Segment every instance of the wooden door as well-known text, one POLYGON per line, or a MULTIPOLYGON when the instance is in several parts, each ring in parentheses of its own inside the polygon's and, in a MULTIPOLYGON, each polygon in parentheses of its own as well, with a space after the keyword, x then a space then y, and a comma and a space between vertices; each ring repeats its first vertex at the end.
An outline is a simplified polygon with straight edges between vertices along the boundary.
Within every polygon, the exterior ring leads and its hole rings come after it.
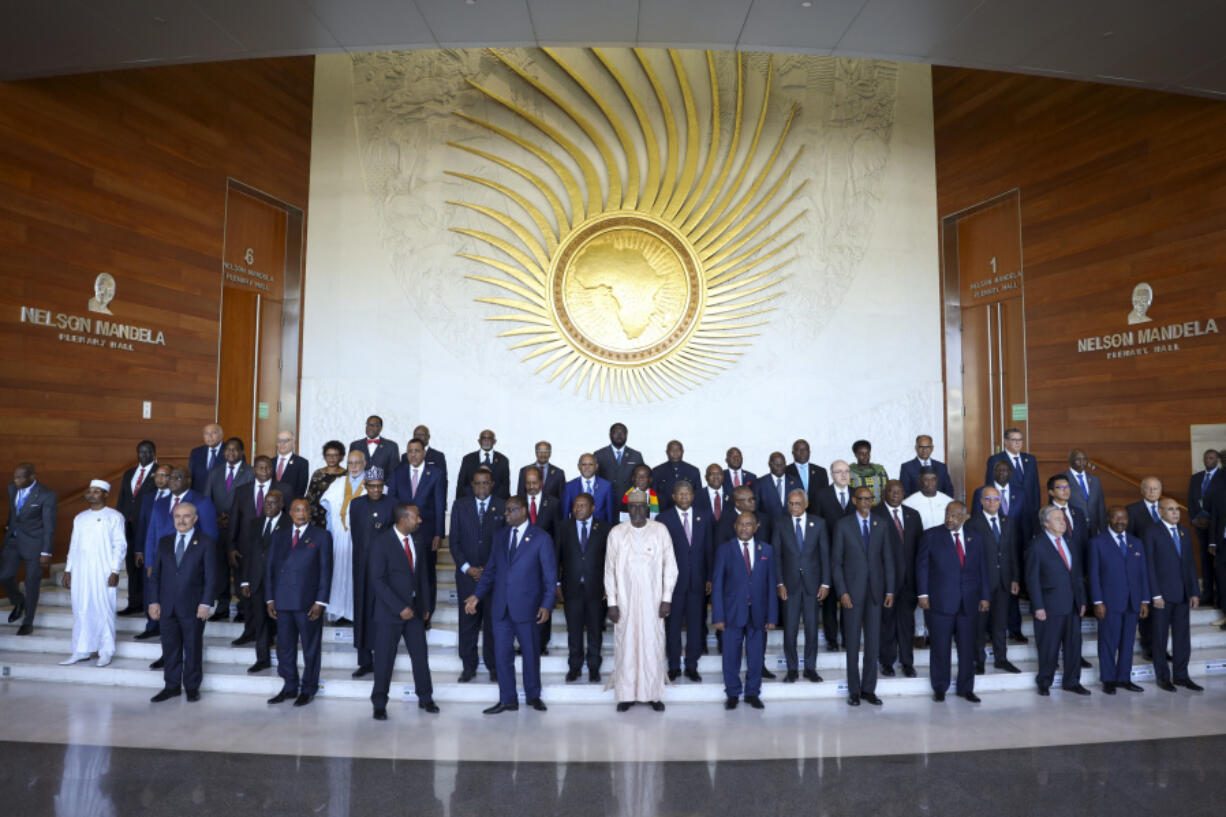
POLYGON ((255 404, 259 326, 260 296, 254 292, 234 287, 223 287, 222 296, 221 338, 219 354, 218 401, 218 421, 227 437, 236 436, 242 439, 250 451, 255 404))

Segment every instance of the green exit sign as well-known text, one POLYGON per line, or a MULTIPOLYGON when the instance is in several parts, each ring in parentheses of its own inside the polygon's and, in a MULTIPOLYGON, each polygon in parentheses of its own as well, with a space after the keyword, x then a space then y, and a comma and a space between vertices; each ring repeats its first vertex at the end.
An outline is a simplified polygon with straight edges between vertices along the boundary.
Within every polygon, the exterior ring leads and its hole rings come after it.
POLYGON ((1028 420, 1028 403, 1020 403, 1018 404, 1012 404, 1012 421, 1024 421, 1028 420))

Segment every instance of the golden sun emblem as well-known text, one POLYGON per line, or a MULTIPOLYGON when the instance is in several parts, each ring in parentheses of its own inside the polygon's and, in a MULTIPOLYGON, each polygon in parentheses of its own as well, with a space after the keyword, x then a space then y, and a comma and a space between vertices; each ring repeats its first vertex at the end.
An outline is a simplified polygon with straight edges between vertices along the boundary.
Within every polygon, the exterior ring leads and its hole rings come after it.
POLYGON ((595 161, 561 127, 475 82, 469 84, 531 126, 542 138, 527 139, 500 125, 459 112, 455 114, 491 132, 532 157, 527 165, 464 144, 448 143, 503 168, 518 179, 532 198, 494 178, 455 172, 449 174, 500 193, 515 214, 469 202, 448 202, 477 212, 500 225, 514 240, 467 227, 453 230, 497 249, 504 258, 458 253, 502 274, 466 276, 504 291, 477 301, 510 310, 487 319, 522 324, 499 334, 514 340, 512 349, 528 349, 525 361, 540 359, 536 372, 602 399, 641 401, 676 396, 734 364, 780 291, 780 268, 794 258, 775 258, 801 236, 782 237, 806 212, 799 213, 773 232, 766 231, 803 188, 803 181, 782 198, 778 197, 801 151, 781 170, 775 167, 798 108, 792 106, 769 154, 759 150, 768 119, 773 62, 767 61, 757 120, 746 128, 744 59, 736 55, 736 98, 728 145, 721 144, 720 92, 714 54, 706 52, 709 93, 705 127, 699 124, 699 104, 677 51, 667 52, 681 103, 671 97, 644 49, 631 50, 656 102, 650 112, 612 50, 589 50, 634 113, 634 124, 622 120, 589 78, 551 49, 542 50, 577 88, 583 105, 573 105, 558 87, 534 76, 497 51, 490 52, 569 120, 595 148, 595 161), (547 169, 548 182, 532 168, 547 169), (636 140, 644 147, 645 169, 636 140))

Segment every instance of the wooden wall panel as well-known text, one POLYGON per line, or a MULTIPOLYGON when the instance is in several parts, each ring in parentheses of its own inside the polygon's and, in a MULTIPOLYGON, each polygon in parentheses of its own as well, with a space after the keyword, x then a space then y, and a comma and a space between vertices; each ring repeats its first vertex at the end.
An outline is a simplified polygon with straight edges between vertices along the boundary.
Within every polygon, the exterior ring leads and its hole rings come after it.
MULTIPOLYGON (((936 155, 939 213, 947 216, 1016 186, 1021 192, 1030 429, 1029 448, 1039 457, 1044 476, 1064 467, 1068 449, 1077 446, 1134 476, 1156 473, 1182 502, 1188 482, 1189 424, 1226 422, 1226 404, 1219 398, 1226 373, 1226 336, 1213 334, 1182 343, 1180 351, 1110 361, 1101 353, 1077 353, 1077 338, 1130 329, 1126 321, 1133 285, 1145 280, 1155 288, 1152 326, 1215 317, 1222 332, 1226 327, 1226 149, 1226 104, 1198 98, 1045 78, 935 67, 933 71, 936 155)), ((1137 491, 1121 481, 1102 475, 1110 501, 1133 501, 1137 491)))
MULTIPOLYGON (((146 436, 157 442, 161 461, 185 462, 189 448, 200 443, 200 427, 215 418, 221 281, 227 178, 231 176, 304 210, 307 204, 314 59, 305 57, 152 68, 0 84, 0 349, 0 448, 5 452, 4 473, 19 461, 33 460, 43 481, 65 497, 83 489, 91 477, 109 476, 134 462, 135 443, 146 436), (58 329, 20 322, 23 306, 147 327, 165 333, 165 347, 134 343, 132 352, 60 342, 58 329), (96 275, 104 271, 114 276, 117 290, 110 317, 86 309, 96 275), (143 400, 153 401, 151 420, 140 418, 143 400)), ((78 502, 62 506, 58 537, 62 554, 72 516, 84 506, 78 502)))

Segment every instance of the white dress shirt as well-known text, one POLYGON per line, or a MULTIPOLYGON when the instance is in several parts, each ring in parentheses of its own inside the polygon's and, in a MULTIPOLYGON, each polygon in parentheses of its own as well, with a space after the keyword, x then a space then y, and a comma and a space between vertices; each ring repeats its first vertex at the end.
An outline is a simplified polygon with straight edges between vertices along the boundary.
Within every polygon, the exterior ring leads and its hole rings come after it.
POLYGON ((921 492, 917 492, 906 498, 902 504, 915 510, 920 514, 924 530, 944 524, 945 520, 946 509, 949 503, 954 501, 952 497, 938 491, 933 497, 927 497, 921 492))

